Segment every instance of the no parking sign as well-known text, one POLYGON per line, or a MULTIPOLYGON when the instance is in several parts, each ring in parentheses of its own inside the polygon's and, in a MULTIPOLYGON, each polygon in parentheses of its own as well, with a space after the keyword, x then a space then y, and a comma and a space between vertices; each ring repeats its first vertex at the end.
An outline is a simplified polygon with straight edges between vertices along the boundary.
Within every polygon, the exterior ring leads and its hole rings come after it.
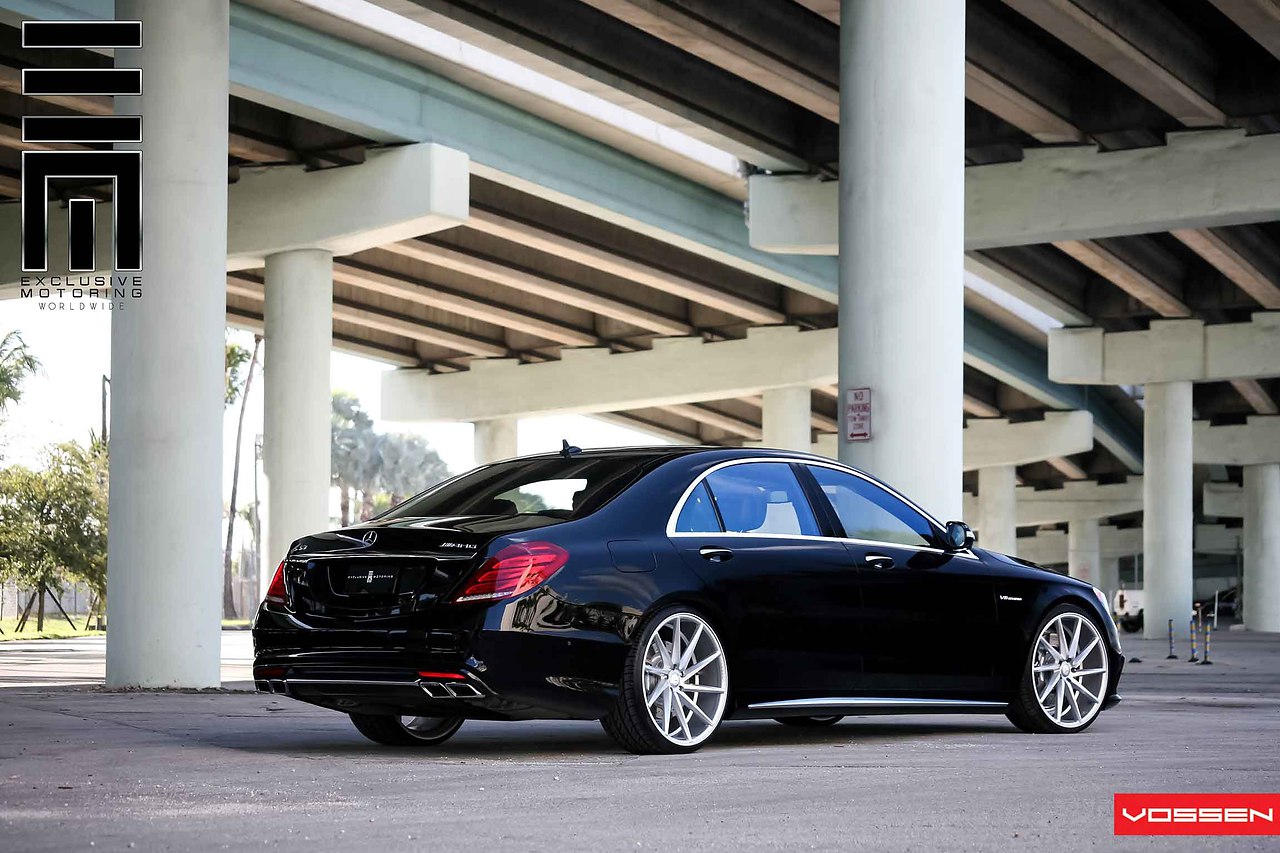
POLYGON ((871 392, 869 388, 854 388, 846 390, 845 409, 845 435, 846 441, 865 441, 871 438, 871 392))

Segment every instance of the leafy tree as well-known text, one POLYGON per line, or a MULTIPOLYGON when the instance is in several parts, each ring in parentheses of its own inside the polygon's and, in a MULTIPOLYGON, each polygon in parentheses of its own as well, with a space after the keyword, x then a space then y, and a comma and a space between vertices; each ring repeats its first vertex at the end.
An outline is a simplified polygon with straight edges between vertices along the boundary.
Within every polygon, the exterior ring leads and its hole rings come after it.
POLYGON ((22 392, 22 385, 25 379, 36 373, 40 365, 38 360, 29 350, 18 331, 14 330, 7 333, 0 340, 0 416, 4 413, 10 403, 19 402, 22 392))
POLYGON ((449 469, 426 441, 413 435, 380 433, 374 429, 372 418, 364 411, 355 397, 345 392, 334 392, 331 420, 331 455, 333 482, 340 488, 341 523, 344 527, 354 522, 353 501, 358 495, 361 519, 368 519, 384 508, 449 476, 449 469), (389 500, 379 498, 385 493, 389 500))
MULTIPOLYGON (((20 465, 0 470, 0 577, 40 591, 60 592, 66 580, 86 581, 98 601, 105 595, 107 550, 107 453, 105 444, 93 438, 88 449, 73 441, 55 445, 45 451, 43 467, 36 471, 20 465)), ((36 629, 43 630, 43 594, 41 594, 36 629)))
MULTIPOLYGON (((247 394, 246 382, 243 374, 246 364, 251 362, 252 358, 249 350, 238 344, 229 342, 224 344, 225 360, 225 382, 224 403, 227 407, 232 405, 239 399, 242 392, 247 394)), ((260 336, 255 336, 255 354, 260 336)))

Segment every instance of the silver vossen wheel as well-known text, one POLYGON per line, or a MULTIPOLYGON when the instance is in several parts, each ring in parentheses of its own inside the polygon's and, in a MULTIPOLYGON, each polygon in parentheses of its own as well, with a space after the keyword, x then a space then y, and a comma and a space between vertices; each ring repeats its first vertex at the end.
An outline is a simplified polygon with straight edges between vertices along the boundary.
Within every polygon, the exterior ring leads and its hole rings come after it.
POLYGON ((649 718, 660 735, 671 743, 683 747, 696 746, 708 738, 720 723, 728 699, 728 670, 722 646, 712 627, 699 616, 686 612, 671 615, 654 626, 645 645, 641 683, 649 718))
POLYGON ((1036 701, 1042 711, 1053 724, 1068 729, 1080 728, 1088 724, 1100 710, 1107 691, 1109 673, 1106 644, 1092 621, 1079 612, 1066 611, 1049 620, 1039 632, 1031 662, 1031 679, 1036 701))

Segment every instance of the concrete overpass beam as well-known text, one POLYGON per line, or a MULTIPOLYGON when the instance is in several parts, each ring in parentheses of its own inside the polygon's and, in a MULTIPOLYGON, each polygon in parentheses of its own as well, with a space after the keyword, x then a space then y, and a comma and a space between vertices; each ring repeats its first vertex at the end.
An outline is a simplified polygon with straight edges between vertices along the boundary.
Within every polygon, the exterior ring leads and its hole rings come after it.
POLYGON ((188 5, 154 0, 118 0, 119 18, 144 22, 144 47, 116 50, 116 66, 141 68, 148 84, 141 96, 116 98, 116 112, 147 117, 146 176, 142 191, 147 230, 143 258, 144 295, 113 315, 111 337, 110 522, 106 682, 109 687, 217 688, 220 684, 222 422, 224 394, 225 259, 227 218, 227 161, 229 4, 224 0, 188 5))
POLYGON ((1012 424, 1006 419, 970 419, 963 432, 964 450, 963 470, 979 470, 993 466, 1020 465, 1093 450, 1093 417, 1088 411, 1047 412, 1043 420, 1012 424))

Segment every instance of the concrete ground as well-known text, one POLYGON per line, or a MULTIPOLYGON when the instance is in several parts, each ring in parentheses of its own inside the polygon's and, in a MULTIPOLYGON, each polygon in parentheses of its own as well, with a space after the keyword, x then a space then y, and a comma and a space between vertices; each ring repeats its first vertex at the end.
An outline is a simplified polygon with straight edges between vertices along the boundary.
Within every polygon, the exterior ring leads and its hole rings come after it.
POLYGON ((1128 639, 1125 650, 1143 661, 1129 664, 1120 688, 1126 701, 1079 736, 1020 735, 1000 717, 863 717, 815 733, 764 722, 728 723, 713 743, 691 757, 635 757, 618 750, 595 723, 467 723, 454 739, 430 752, 382 748, 364 740, 341 715, 286 699, 247 693, 248 634, 224 634, 225 693, 117 693, 86 685, 102 678, 102 640, 0 643, 0 743, 0 851, 277 849, 394 851, 451 848, 482 850, 1028 850, 1278 850, 1280 838, 1117 838, 1112 835, 1113 792, 1280 791, 1280 635, 1218 634, 1211 668, 1164 660, 1162 643, 1128 639))

